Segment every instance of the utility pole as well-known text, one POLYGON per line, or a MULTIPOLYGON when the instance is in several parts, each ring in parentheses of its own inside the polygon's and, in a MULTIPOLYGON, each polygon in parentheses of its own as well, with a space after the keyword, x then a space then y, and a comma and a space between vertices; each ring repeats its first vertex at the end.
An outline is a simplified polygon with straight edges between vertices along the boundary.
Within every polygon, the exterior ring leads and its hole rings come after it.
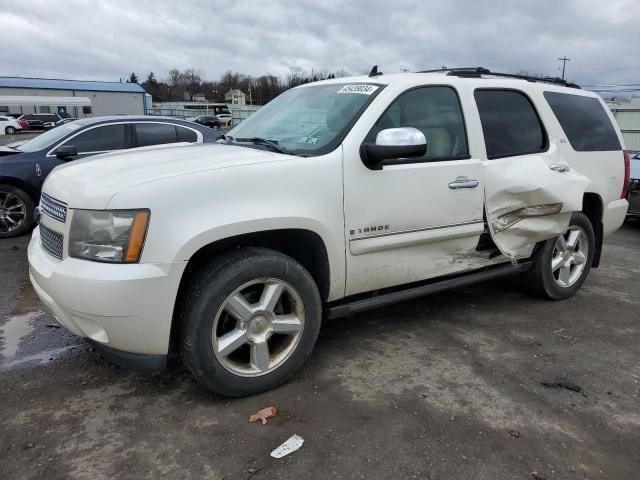
POLYGON ((571 60, 565 56, 562 57, 557 59, 563 62, 562 69, 562 78, 564 81, 565 75, 565 70, 566 62, 571 60))
POLYGON ((410 69, 406 68, 402 68, 400 69, 403 73, 407 73, 410 69))

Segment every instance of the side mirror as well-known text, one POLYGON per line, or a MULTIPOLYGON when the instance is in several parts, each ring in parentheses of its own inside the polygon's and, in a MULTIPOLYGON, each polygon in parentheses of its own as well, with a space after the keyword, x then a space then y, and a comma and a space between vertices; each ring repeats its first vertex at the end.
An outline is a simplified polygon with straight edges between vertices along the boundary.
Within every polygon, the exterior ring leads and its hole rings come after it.
POLYGON ((375 143, 364 143, 361 148, 361 156, 364 163, 371 169, 381 169, 387 160, 416 157, 420 157, 425 155, 427 151, 427 140, 423 133, 418 129, 411 127, 404 127, 400 128, 393 128, 381 130, 377 135, 375 143))
POLYGON ((58 159, 65 160, 69 160, 69 157, 75 156, 78 154, 76 146, 72 145, 64 145, 57 148, 55 152, 58 159))

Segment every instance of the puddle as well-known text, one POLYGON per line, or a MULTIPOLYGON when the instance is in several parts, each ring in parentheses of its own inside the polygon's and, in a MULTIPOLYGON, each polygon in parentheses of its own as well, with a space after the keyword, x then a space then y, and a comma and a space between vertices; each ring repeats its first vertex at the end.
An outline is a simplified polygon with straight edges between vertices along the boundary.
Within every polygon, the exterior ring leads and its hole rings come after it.
POLYGON ((82 345, 80 344, 75 344, 55 349, 47 350, 31 355, 15 359, 9 362, 6 362, 0 366, 0 371, 5 371, 26 363, 33 362, 37 362, 37 365, 43 365, 62 357, 66 353, 82 345))
POLYGON ((44 314, 40 311, 34 311, 25 314, 12 316, 0 328, 0 339, 3 343, 0 349, 0 356, 6 358, 12 358, 16 355, 18 347, 23 338, 31 334, 35 327, 34 320, 44 314))

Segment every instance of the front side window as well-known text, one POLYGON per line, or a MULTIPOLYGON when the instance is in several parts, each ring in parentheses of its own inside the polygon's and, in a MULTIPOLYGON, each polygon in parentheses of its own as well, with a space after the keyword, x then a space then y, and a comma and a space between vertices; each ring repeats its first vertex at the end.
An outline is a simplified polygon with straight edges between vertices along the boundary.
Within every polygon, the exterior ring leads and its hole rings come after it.
POLYGON ((453 88, 445 86, 429 86, 413 89, 400 95, 380 118, 366 137, 365 142, 375 143, 377 134, 383 129, 405 127, 412 127, 422 131, 427 141, 427 153, 423 158, 411 159, 412 163, 421 160, 426 161, 468 158, 468 148, 464 121, 458 96, 453 88))
POLYGON ((197 142, 197 134, 192 130, 187 128, 176 126, 176 130, 178 135, 178 142, 186 142, 193 143, 197 142))
POLYGON ((178 142, 175 126, 170 124, 156 123, 139 123, 135 125, 137 138, 137 146, 140 147, 178 142))
POLYGON ((291 154, 310 156, 325 154, 335 149, 342 141, 351 127, 374 98, 383 89, 382 85, 369 83, 347 84, 329 83, 331 84, 312 84, 294 88, 285 92, 270 102, 230 131, 227 136, 238 139, 245 138, 261 138, 274 141, 288 150, 291 154))
POLYGON ((476 90, 474 94, 480 116, 485 142, 487 158, 491 159, 536 153, 547 150, 547 138, 538 115, 528 97, 521 92, 510 90, 486 90, 476 90))
POLYGON ((573 149, 577 151, 608 151, 621 150, 621 146, 614 128, 601 103, 596 98, 553 92, 544 92, 545 97, 559 122, 573 149))
POLYGON ((127 135, 127 129, 125 124, 116 124, 112 125, 107 125, 94 128, 88 130, 67 141, 64 145, 72 145, 76 146, 78 153, 101 152, 128 148, 127 135))

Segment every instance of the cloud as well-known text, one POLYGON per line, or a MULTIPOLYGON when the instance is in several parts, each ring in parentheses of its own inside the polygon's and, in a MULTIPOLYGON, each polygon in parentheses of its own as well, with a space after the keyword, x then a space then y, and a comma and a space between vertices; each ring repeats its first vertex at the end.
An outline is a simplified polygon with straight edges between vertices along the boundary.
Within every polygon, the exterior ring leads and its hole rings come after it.
POLYGON ((209 79, 217 79, 226 69, 257 75, 268 73, 282 75, 294 64, 308 70, 367 72, 375 63, 388 74, 406 68, 414 70, 447 66, 483 66, 502 71, 525 71, 559 76, 557 57, 568 55, 567 78, 584 83, 638 83, 640 63, 637 47, 640 43, 640 3, 634 0, 578 1, 539 0, 534 2, 512 0, 442 1, 407 0, 381 1, 244 1, 227 2, 209 1, 68 1, 34 0, 27 2, 3 2, 0 11, 0 30, 8 42, 0 58, 0 74, 62 78, 117 80, 133 71, 143 78, 151 70, 162 80, 171 68, 197 68, 209 79))

